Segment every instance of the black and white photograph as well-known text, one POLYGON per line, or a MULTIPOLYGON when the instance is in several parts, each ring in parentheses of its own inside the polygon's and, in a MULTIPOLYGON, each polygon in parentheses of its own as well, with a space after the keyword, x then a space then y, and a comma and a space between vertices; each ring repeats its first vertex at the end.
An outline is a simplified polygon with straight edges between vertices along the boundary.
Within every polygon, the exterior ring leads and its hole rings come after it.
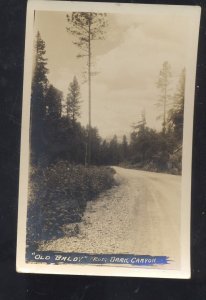
POLYGON ((200 11, 199 6, 154 5, 48 1, 29 1, 28 6, 26 35, 21 153, 18 228, 17 271, 22 272, 97 275, 190 278, 190 210, 193 114, 196 64, 200 11))

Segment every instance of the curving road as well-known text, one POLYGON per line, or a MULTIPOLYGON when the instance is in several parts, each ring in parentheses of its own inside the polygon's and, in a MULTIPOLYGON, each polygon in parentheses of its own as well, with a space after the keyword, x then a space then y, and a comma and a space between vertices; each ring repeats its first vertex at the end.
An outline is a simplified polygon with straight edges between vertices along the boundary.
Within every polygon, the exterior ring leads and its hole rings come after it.
POLYGON ((172 175, 148 172, 117 167, 113 167, 116 171, 115 175, 118 185, 104 193, 100 195, 96 201, 89 202, 82 222, 79 224, 80 232, 77 237, 67 237, 46 243, 40 250, 51 250, 69 252, 106 253, 120 253, 158 255, 165 255, 170 257, 174 261, 171 265, 175 268, 179 263, 179 257, 180 220, 181 176, 172 175))

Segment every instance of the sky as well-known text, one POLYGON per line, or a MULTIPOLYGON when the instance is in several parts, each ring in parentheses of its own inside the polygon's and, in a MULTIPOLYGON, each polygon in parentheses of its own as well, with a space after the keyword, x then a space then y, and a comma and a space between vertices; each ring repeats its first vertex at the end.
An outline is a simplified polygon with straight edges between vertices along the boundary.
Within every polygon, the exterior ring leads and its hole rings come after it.
MULTIPOLYGON (((173 13, 165 15, 156 11, 154 14, 107 14, 108 25, 105 31, 105 39, 93 42, 92 47, 94 70, 99 73, 92 78, 92 125, 98 128, 100 135, 104 138, 110 139, 115 133, 119 138, 126 133, 128 137, 132 130, 132 125, 140 121, 142 112, 145 111, 147 126, 160 131, 162 121, 157 119, 161 112, 159 108, 155 105, 158 101, 160 93, 156 85, 163 62, 167 61, 171 64, 172 73, 170 93, 174 93, 181 71, 186 65, 189 35, 188 25, 190 20, 186 16, 173 13)), ((86 69, 86 59, 76 57, 80 50, 72 42, 76 39, 65 29, 68 25, 66 18, 67 12, 57 12, 37 11, 35 15, 35 35, 38 30, 46 45, 46 54, 49 71, 48 78, 51 84, 62 91, 66 97, 69 84, 76 75, 81 89, 81 116, 79 120, 84 126, 88 123, 88 87, 84 80, 83 73, 86 69)))

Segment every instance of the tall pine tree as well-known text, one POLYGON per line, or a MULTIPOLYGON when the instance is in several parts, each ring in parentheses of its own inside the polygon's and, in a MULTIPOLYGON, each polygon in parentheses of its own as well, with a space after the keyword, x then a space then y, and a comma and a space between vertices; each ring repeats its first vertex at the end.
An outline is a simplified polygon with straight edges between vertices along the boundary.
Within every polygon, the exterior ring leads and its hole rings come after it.
POLYGON ((76 57, 87 57, 87 70, 88 92, 89 115, 88 126, 89 130, 88 135, 88 142, 87 161, 88 166, 91 160, 91 79, 92 75, 95 75, 95 72, 92 71, 93 56, 92 47, 93 42, 99 40, 103 39, 104 35, 104 30, 106 26, 106 22, 105 18, 106 14, 99 13, 83 12, 75 12, 70 15, 67 15, 67 19, 69 26, 67 27, 67 31, 72 33, 76 38, 75 45, 79 48, 80 52, 76 57))
POLYGON ((45 119, 46 115, 46 111, 45 96, 47 91, 48 81, 47 76, 48 72, 47 63, 47 59, 45 56, 46 52, 45 47, 45 43, 42 39, 40 33, 38 32, 36 37, 35 50, 35 58, 34 62, 32 83, 31 102, 31 149, 32 159, 34 163, 39 163, 40 157, 44 150, 44 146, 42 134, 43 123, 45 119))

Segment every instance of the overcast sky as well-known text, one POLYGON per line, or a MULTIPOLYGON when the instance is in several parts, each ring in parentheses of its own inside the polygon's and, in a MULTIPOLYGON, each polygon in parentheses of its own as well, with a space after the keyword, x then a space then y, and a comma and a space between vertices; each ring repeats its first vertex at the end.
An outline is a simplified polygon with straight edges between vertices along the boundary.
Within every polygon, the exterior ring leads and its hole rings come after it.
MULTIPOLYGON (((105 40, 95 41, 92 46, 95 62, 95 71, 99 72, 98 75, 92 78, 92 126, 98 127, 101 136, 105 138, 109 138, 115 134, 119 136, 130 133, 132 124, 139 121, 142 111, 145 110, 146 115, 147 125, 160 130, 161 120, 156 120, 161 111, 154 105, 158 100, 159 91, 156 86, 160 70, 164 61, 168 61, 171 65, 173 75, 171 87, 171 91, 176 86, 179 75, 186 63, 186 54, 188 50, 189 27, 188 25, 190 20, 182 15, 172 13, 167 15, 157 14, 157 9, 155 15, 143 15, 107 14, 108 24, 105 36, 105 40)), ((81 85, 81 98, 82 102, 80 122, 85 126, 88 122, 88 97, 87 84, 82 84, 83 80, 82 74, 86 67, 86 60, 83 58, 79 59, 75 57, 79 52, 78 48, 72 43, 74 37, 66 31, 67 22, 66 19, 66 13, 60 12, 43 12, 37 11, 35 18, 35 32, 39 30, 42 38, 46 44, 46 56, 48 59, 48 67, 50 71, 48 77, 50 82, 57 88, 63 91, 66 96, 69 83, 70 83, 75 75, 81 85)))

